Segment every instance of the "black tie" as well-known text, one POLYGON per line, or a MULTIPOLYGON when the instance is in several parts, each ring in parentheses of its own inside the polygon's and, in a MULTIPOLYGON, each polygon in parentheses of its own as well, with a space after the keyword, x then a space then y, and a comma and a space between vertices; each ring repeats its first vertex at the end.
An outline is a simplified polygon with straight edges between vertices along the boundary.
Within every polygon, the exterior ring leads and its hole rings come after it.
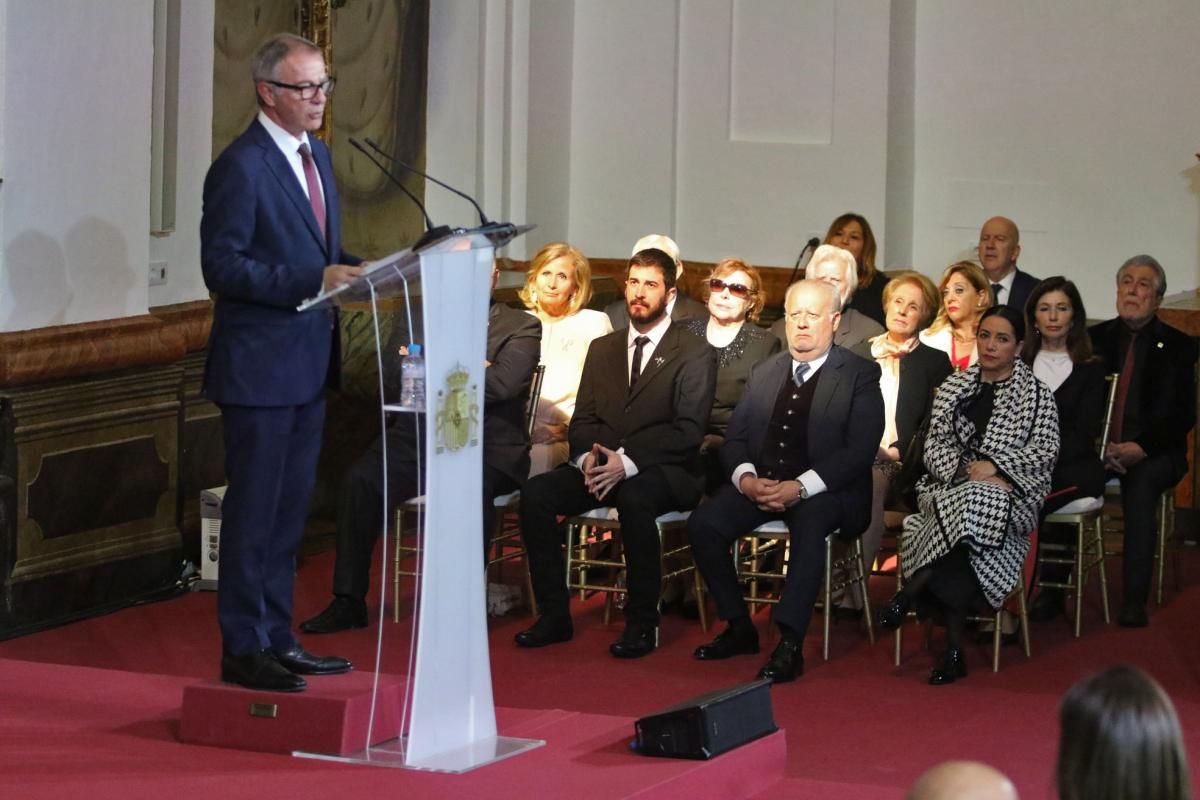
POLYGON ((642 359, 644 346, 650 341, 648 336, 639 336, 635 338, 635 348, 630 376, 629 385, 630 391, 634 388, 640 376, 642 369, 642 359))
POLYGON ((991 287, 993 291, 994 302, 993 305, 999 305, 1000 303, 999 296, 1000 298, 1000 292, 1003 288, 1001 284, 997 283, 992 283, 991 287))
POLYGON ((809 362, 800 362, 795 369, 793 377, 795 385, 799 387, 803 385, 806 375, 810 368, 809 362))

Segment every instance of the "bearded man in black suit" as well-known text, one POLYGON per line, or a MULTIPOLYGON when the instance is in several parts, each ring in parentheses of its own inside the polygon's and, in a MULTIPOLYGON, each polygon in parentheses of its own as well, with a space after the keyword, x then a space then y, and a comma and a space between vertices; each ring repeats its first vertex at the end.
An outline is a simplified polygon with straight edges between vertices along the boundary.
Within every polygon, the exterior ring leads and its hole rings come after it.
POLYGON ((629 261, 625 291, 630 326, 593 341, 589 348, 568 433, 571 455, 567 464, 531 479, 522 491, 521 524, 535 595, 542 615, 533 626, 515 636, 521 647, 539 647, 569 640, 573 635, 562 547, 564 538, 556 517, 575 515, 603 506, 614 506, 619 513, 627 576, 626 628, 609 650, 616 658, 644 657, 657 647, 661 582, 660 541, 654 518, 666 512, 693 508, 699 500, 705 479, 699 453, 713 400, 717 373, 716 352, 706 342, 673 323, 666 310, 675 293, 675 263, 668 254, 655 248, 637 252, 629 261))
POLYGON ((840 318, 838 293, 827 283, 806 278, 789 287, 785 304, 789 350, 757 364, 731 419, 720 457, 731 481, 691 515, 688 527, 692 553, 727 627, 714 641, 695 650, 696 659, 712 660, 759 652, 758 633, 750 618, 730 553, 740 537, 770 520, 784 519, 792 536, 787 576, 774 617, 782 638, 758 676, 777 682, 791 681, 803 671, 802 645, 824 572, 825 537, 837 529, 850 536, 863 531, 870 521, 872 492, 871 468, 885 424, 879 365, 832 343, 840 318))

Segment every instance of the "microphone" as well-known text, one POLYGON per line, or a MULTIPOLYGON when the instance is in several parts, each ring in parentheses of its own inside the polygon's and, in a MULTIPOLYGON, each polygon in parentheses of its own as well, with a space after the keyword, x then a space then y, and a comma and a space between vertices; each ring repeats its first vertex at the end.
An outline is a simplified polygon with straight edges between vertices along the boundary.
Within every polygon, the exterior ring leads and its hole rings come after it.
POLYGON ((816 236, 807 241, 798 256, 792 273, 787 284, 790 285, 794 282, 797 274, 798 273, 805 254, 816 249, 820 245, 820 241, 816 236))
POLYGON ((404 169, 432 182, 465 199, 472 204, 479 216, 481 227, 487 227, 494 224, 489 220, 476 200, 467 194, 419 170, 387 152, 377 145, 371 138, 367 137, 365 143, 376 152, 404 169))
POLYGON ((350 136, 349 141, 351 145, 361 152, 393 183, 408 197, 415 203, 421 212, 425 223, 426 231, 412 246, 412 250, 418 250, 431 242, 449 235, 451 231, 448 225, 435 226, 429 216, 423 203, 398 179, 355 139, 350 136))

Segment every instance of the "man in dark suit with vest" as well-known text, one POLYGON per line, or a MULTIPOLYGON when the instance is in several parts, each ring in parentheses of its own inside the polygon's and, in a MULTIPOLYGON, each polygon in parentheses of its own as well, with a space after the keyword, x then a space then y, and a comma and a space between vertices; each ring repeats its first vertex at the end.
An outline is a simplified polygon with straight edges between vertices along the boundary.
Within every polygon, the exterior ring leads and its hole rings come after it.
POLYGON ((222 411, 228 488, 223 501, 220 577, 217 604, 223 647, 221 679, 260 690, 301 691, 307 686, 301 675, 338 673, 351 669, 346 659, 313 656, 301 647, 291 631, 295 554, 302 536, 315 475, 324 419, 324 387, 339 376, 340 354, 336 314, 328 308, 299 314, 295 309, 303 300, 361 275, 360 260, 341 250, 338 197, 327 147, 307 134, 321 126, 327 94, 333 88, 319 48, 301 37, 280 34, 262 45, 252 67, 260 113, 250 127, 216 159, 205 178, 201 227, 201 262, 206 284, 215 297, 203 391, 222 411))
POLYGON ((1125 262, 1117 273, 1117 318, 1089 328, 1095 352, 1103 359, 1108 372, 1119 376, 1105 459, 1108 469, 1119 476, 1124 517, 1123 600, 1118 620, 1125 627, 1144 627, 1148 622, 1145 606, 1149 594, 1156 538, 1155 513, 1160 495, 1175 485, 1187 471, 1187 437, 1195 423, 1195 369, 1198 348, 1193 338, 1161 321, 1156 314, 1166 289, 1166 275, 1161 265, 1152 256, 1138 255, 1125 262))
POLYGON ((879 366, 831 343, 839 320, 839 297, 830 285, 816 280, 802 280, 789 287, 785 304, 789 349, 757 365, 733 414, 720 456, 731 481, 691 515, 688 527, 693 556, 728 627, 710 643, 695 650, 696 659, 712 660, 759 652, 758 633, 751 621, 733 565, 731 550, 741 536, 770 520, 784 519, 792 536, 787 578, 773 616, 782 638, 758 676, 778 682, 791 681, 803 671, 802 645, 824 572, 824 538, 838 528, 847 535, 860 533, 870 522, 872 483, 871 468, 885 425, 879 366))
POLYGON ((661 583, 660 542, 654 518, 666 512, 692 508, 700 499, 704 478, 699 452, 714 397, 717 367, 715 349, 673 323, 665 311, 675 292, 675 265, 668 253, 650 248, 636 253, 628 263, 625 295, 631 326, 594 340, 588 350, 568 434, 571 455, 567 464, 531 479, 522 491, 521 524, 534 591, 542 615, 535 624, 515 637, 521 647, 539 647, 569 640, 573 635, 558 515, 576 515, 601 506, 615 506, 620 517, 627 578, 626 628, 609 650, 617 658, 636 658, 652 652, 657 645, 661 583))
POLYGON ((1005 305, 1024 314, 1026 301, 1039 279, 1019 270, 1016 263, 1020 252, 1019 231, 1015 223, 1008 218, 997 216, 986 221, 980 232, 978 247, 978 256, 980 264, 991 284, 996 305, 1005 305))
MULTIPOLYGON (((532 378, 540 357, 541 324, 537 317, 499 303, 491 304, 487 334, 483 421, 483 541, 485 555, 494 525, 494 497, 519 489, 530 470, 529 443, 525 420, 532 378)), ((333 580, 334 599, 321 613, 301 624, 301 630, 308 633, 332 633, 368 625, 366 597, 373 549, 386 521, 381 507, 384 484, 381 435, 351 467, 342 482, 337 523, 336 556, 333 580)), ((411 418, 394 420, 387 430, 388 497, 392 504, 402 503, 424 490, 417 468, 420 458, 417 429, 411 418)), ((407 341, 412 335, 398 326, 386 351, 397 353, 399 337, 407 341)), ((388 374, 389 396, 398 396, 398 368, 388 374)))

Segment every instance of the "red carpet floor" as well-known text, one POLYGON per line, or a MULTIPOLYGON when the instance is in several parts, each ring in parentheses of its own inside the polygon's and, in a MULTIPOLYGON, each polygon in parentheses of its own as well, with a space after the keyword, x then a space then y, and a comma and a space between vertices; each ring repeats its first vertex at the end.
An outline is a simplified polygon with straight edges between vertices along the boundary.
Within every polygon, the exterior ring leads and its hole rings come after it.
MULTIPOLYGON (((502 735, 540 726, 562 757, 550 768, 545 756, 525 755, 459 778, 298 760, 281 756, 184 745, 176 741, 181 688, 192 679, 216 676, 219 649, 213 593, 192 594, 0 643, 0 798, 159 798, 182 792, 199 797, 405 797, 619 797, 652 778, 650 764, 672 764, 628 754, 629 720, 690 696, 753 678, 762 656, 700 664, 689 653, 707 638, 697 624, 669 616, 664 622, 661 650, 644 659, 624 663, 607 656, 606 647, 620 633, 620 623, 604 626, 598 601, 575 606, 576 638, 570 643, 536 651, 515 649, 510 637, 530 621, 520 612, 492 621, 491 658, 502 735), (549 781, 539 766, 559 770, 549 781)), ((1109 664, 1124 662, 1142 666, 1164 684, 1180 711, 1195 776, 1200 752, 1200 587, 1192 585, 1200 554, 1187 551, 1183 559, 1183 591, 1171 594, 1165 607, 1151 611, 1151 627, 1138 631, 1103 625, 1095 602, 1085 607, 1084 637, 1074 641, 1066 621, 1033 625, 1033 660, 1026 661, 1017 647, 1005 648, 999 674, 990 673, 988 648, 974 646, 968 654, 971 676, 949 687, 925 685, 932 659, 915 633, 906 638, 906 663, 892 667, 890 637, 871 647, 853 622, 836 625, 830 662, 820 660, 820 629, 815 623, 806 646, 808 672, 796 683, 772 689, 776 721, 786 734, 786 779, 766 789, 747 777, 738 793, 721 786, 724 797, 898 798, 915 777, 933 763, 950 758, 981 759, 1012 776, 1024 798, 1051 798, 1059 698, 1074 681, 1109 664)), ((319 611, 326 603, 333 558, 325 553, 301 564, 296 607, 298 619, 319 611)), ((376 632, 372 629, 304 640, 311 650, 348 656, 362 667, 371 665, 376 632)), ((384 672, 404 673, 410 626, 386 623, 384 672)), ((879 582, 872 592, 886 598, 889 586, 879 582)))

